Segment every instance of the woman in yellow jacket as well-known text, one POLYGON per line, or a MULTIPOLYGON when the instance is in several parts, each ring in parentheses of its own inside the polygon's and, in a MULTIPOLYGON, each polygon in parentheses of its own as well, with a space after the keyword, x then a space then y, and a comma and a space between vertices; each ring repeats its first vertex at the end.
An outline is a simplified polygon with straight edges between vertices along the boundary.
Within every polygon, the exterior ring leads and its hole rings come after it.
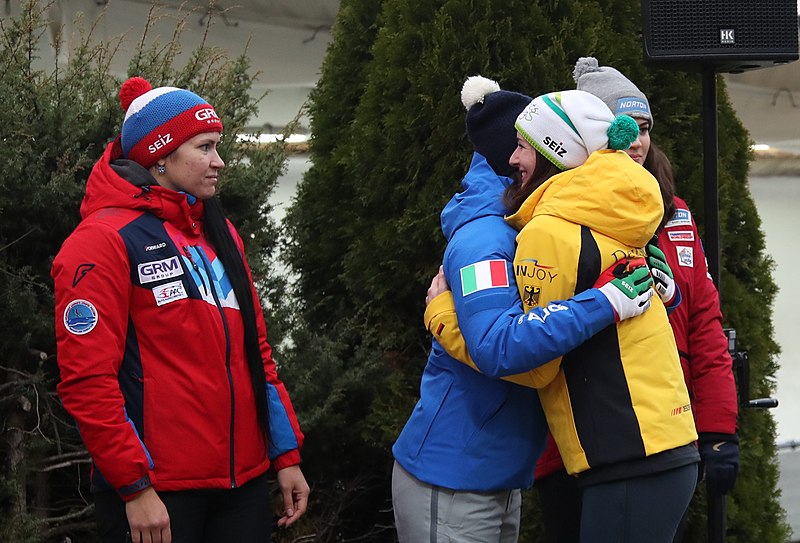
MULTIPOLYGON (((584 489, 581 525, 582 542, 669 542, 693 493, 699 457, 693 443, 696 437, 691 408, 666 310, 660 299, 654 299, 651 309, 640 316, 614 324, 568 354, 528 373, 537 388, 549 425, 569 473, 578 477, 584 489)), ((662 219, 663 207, 657 182, 648 172, 620 150, 625 130, 639 131, 634 120, 623 116, 616 120, 599 98, 582 91, 565 91, 536 97, 517 118, 518 146, 509 163, 520 171, 520 179, 505 192, 507 207, 518 211, 506 219, 519 230, 514 267, 517 284, 525 311, 573 296, 593 286, 605 269, 645 256, 644 249, 662 219)), ((425 315, 430 330, 437 330, 442 319, 452 319, 448 309, 434 299, 425 315)), ((459 337, 436 337, 447 350, 459 351, 459 337)))

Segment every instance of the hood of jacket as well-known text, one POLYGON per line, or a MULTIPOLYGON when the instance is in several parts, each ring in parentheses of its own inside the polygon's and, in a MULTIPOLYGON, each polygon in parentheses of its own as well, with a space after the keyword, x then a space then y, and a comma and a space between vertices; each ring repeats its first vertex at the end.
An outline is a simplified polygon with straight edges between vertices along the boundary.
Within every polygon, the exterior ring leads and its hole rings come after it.
POLYGON ((108 144, 101 158, 95 163, 87 182, 85 194, 80 207, 80 212, 82 220, 101 209, 119 208, 149 212, 169 222, 182 230, 196 233, 200 231, 203 212, 203 202, 189 195, 161 187, 147 169, 130 160, 123 159, 119 137, 108 144))
POLYGON ((497 174, 488 163, 485 157, 475 152, 469 169, 462 181, 463 191, 455 194, 444 208, 441 214, 441 227, 446 238, 449 242, 456 231, 468 222, 487 216, 504 216, 507 211, 502 201, 503 191, 512 183, 511 179, 497 174))
POLYGON ((580 224, 629 246, 643 248, 655 233, 663 215, 663 203, 657 181, 647 170, 628 157, 624 151, 602 150, 592 154, 583 165, 551 177, 533 192, 516 213, 507 219, 515 229, 520 230, 537 215, 548 215, 557 217, 576 224, 580 224))

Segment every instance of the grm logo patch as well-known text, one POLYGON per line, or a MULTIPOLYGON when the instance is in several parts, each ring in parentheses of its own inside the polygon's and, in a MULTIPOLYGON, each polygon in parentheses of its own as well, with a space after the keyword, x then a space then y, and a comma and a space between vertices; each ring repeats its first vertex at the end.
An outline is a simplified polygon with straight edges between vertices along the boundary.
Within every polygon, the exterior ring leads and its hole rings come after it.
POLYGON ((138 270, 139 280, 141 284, 148 283, 182 275, 184 273, 178 257, 173 255, 173 257, 157 261, 142 263, 138 265, 138 270))

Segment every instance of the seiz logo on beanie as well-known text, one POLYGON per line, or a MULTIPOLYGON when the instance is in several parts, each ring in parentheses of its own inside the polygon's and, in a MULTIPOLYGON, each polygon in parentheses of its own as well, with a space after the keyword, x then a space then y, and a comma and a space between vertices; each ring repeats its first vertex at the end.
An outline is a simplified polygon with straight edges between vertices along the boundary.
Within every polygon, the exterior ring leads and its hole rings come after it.
POLYGON ((165 136, 159 135, 155 142, 148 146, 148 149, 151 155, 157 151, 173 141, 172 135, 168 133, 165 136))
POLYGON ((543 140, 544 145, 550 149, 559 157, 564 157, 567 153, 567 149, 563 145, 564 141, 558 141, 553 138, 549 136, 545 136, 543 140))

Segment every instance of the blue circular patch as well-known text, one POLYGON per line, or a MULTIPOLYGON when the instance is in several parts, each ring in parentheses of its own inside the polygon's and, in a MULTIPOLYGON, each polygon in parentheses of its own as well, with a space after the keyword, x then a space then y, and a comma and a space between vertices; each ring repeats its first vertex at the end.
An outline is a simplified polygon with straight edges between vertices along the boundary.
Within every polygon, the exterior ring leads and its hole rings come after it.
POLYGON ((64 324, 68 331, 77 335, 82 335, 91 331, 96 325, 98 321, 98 314, 96 309, 93 304, 85 300, 78 299, 69 303, 64 312, 64 324))

